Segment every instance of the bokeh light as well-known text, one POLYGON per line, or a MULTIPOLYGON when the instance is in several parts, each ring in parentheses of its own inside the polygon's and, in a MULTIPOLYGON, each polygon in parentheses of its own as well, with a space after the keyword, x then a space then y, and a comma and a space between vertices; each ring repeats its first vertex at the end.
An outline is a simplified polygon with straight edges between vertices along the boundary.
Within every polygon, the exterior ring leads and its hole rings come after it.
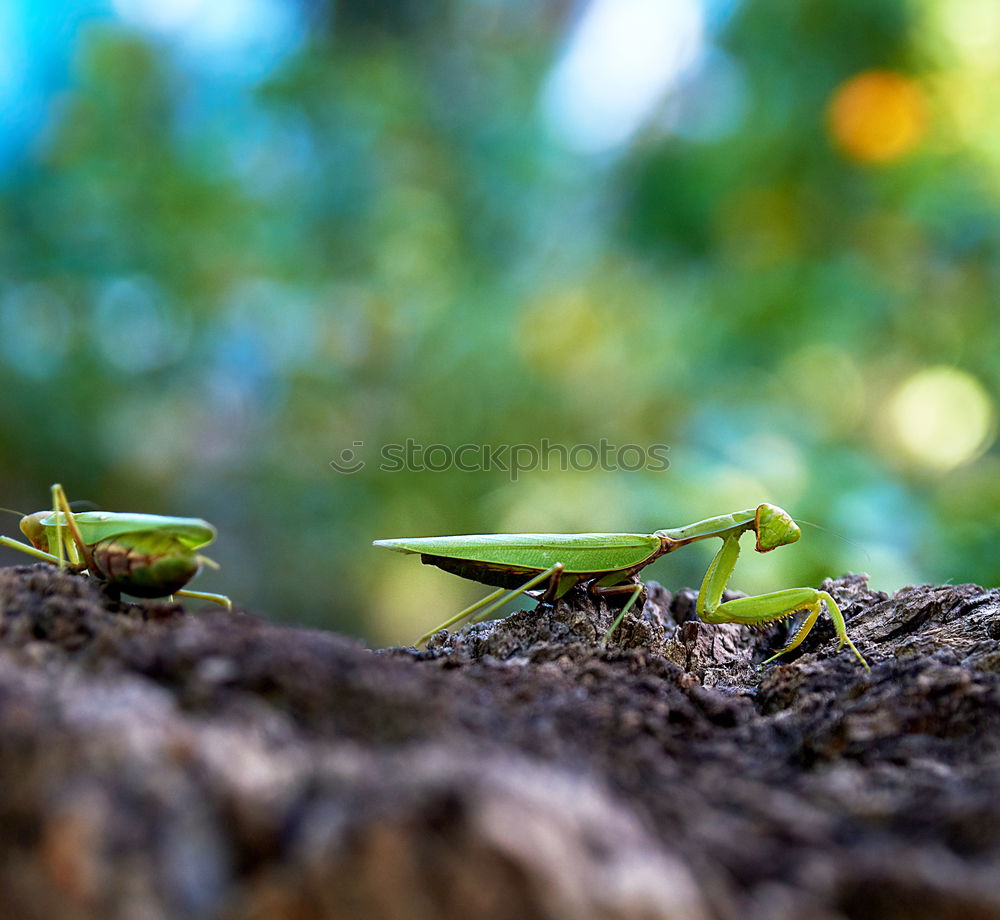
POLYGON ((939 366, 918 371, 901 383, 891 396, 888 405, 888 414, 896 441, 908 457, 929 469, 946 471, 976 459, 996 438, 996 407, 982 384, 968 373, 950 366, 939 366))
POLYGON ((58 293, 42 283, 32 283, 9 288, 0 301, 0 349, 8 366, 24 378, 41 380, 57 373, 66 357, 73 337, 72 315, 68 305, 58 293))
POLYGON ((124 22, 176 42, 178 46, 195 55, 196 66, 217 70, 244 77, 258 77, 297 46, 305 36, 300 9, 294 4, 270 0, 112 0, 112 7, 124 22))
POLYGON ((573 148, 588 153, 606 152, 624 144, 641 125, 673 83, 698 60, 704 49, 704 25, 702 5, 696 0, 595 0, 587 5, 546 85, 543 108, 560 136, 573 148))
POLYGON ((838 87, 831 100, 828 118, 830 131, 835 142, 846 155, 861 162, 884 163, 898 159, 914 150, 925 134, 927 121, 926 99, 916 81, 900 74, 886 71, 873 71, 857 75, 838 87))
POLYGON ((177 359, 187 345, 187 336, 181 328, 177 312, 168 310, 163 301, 163 295, 154 281, 135 277, 110 279, 99 291, 90 327, 95 353, 110 365, 130 373, 140 373, 160 367, 177 359))
POLYGON ((929 5, 931 11, 945 35, 966 61, 974 66, 994 71, 1000 66, 995 52, 1000 41, 1000 8, 991 0, 952 0, 947 3, 929 5))

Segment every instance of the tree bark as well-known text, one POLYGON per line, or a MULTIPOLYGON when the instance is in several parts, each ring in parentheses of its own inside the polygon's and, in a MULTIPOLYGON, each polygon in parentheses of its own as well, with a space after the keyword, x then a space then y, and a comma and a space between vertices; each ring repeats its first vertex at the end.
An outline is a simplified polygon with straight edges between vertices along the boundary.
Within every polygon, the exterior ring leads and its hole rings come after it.
POLYGON ((614 612, 573 593, 560 604, 433 638, 427 650, 372 650, 332 633, 271 625, 244 613, 188 613, 175 604, 130 605, 109 601, 92 580, 40 566, 0 569, 0 917, 33 920, 145 918, 471 920, 656 920, 1000 917, 1000 592, 971 585, 907 587, 890 598, 870 590, 863 575, 824 583, 844 609, 850 635, 873 667, 871 676, 837 643, 825 617, 788 661, 759 667, 785 633, 701 624, 693 618, 694 593, 650 585, 644 608, 627 618, 606 649, 599 642, 614 612))

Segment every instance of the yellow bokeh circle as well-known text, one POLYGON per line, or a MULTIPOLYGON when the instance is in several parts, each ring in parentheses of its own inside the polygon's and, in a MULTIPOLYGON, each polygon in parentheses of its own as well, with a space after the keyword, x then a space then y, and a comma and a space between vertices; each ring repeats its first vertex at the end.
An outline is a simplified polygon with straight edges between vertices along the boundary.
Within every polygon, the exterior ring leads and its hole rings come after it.
POLYGON ((914 79, 889 71, 867 71, 859 74, 842 83, 834 92, 828 110, 828 129, 836 146, 848 157, 865 163, 886 163, 903 156, 913 150, 925 135, 927 124, 926 99, 923 91, 914 79))
POLYGON ((930 470, 947 471, 977 458, 989 447, 996 435, 996 410, 990 395, 979 381, 970 374, 952 366, 938 366, 919 371, 902 382, 891 395, 887 407, 889 425, 895 446, 910 459, 930 470))

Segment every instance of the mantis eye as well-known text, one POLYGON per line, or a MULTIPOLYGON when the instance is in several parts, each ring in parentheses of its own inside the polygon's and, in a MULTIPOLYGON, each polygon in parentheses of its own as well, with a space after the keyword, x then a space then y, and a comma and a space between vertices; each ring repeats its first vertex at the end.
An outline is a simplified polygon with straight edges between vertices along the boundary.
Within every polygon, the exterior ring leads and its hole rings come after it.
POLYGON ((795 542, 800 538, 801 532, 799 527, 787 512, 777 506, 764 503, 756 509, 755 530, 757 538, 756 548, 757 552, 767 552, 781 546, 795 542))

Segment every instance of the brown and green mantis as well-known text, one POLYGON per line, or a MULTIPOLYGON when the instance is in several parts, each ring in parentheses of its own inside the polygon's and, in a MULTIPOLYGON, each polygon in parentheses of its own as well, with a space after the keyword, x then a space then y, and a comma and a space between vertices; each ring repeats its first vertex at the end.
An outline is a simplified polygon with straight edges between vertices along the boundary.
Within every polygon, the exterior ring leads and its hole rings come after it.
POLYGON ((436 632, 470 618, 483 619, 506 602, 537 587, 543 591, 539 602, 555 602, 576 585, 585 585, 592 596, 628 595, 627 601, 604 638, 611 635, 643 591, 637 573, 657 558, 699 540, 719 536, 723 543, 706 572, 697 601, 696 614, 705 623, 735 623, 750 626, 767 625, 804 610, 807 614, 784 647, 764 663, 769 662, 799 646, 813 627, 825 603, 842 647, 846 644, 868 671, 868 664, 847 635, 844 618, 830 593, 802 586, 757 596, 721 601, 738 559, 740 537, 751 529, 756 537, 756 551, 764 553, 799 540, 801 530, 787 512, 767 502, 757 507, 650 534, 598 533, 566 534, 498 534, 379 540, 374 543, 402 553, 420 554, 422 562, 499 589, 465 609, 418 640, 418 645, 436 632))
POLYGON ((61 484, 51 486, 53 509, 23 516, 19 526, 31 545, 0 535, 0 544, 76 572, 87 571, 114 591, 144 598, 179 596, 211 601, 231 609, 231 601, 223 595, 183 590, 207 559, 195 551, 211 543, 216 533, 214 527, 202 519, 98 511, 72 512, 61 484))

